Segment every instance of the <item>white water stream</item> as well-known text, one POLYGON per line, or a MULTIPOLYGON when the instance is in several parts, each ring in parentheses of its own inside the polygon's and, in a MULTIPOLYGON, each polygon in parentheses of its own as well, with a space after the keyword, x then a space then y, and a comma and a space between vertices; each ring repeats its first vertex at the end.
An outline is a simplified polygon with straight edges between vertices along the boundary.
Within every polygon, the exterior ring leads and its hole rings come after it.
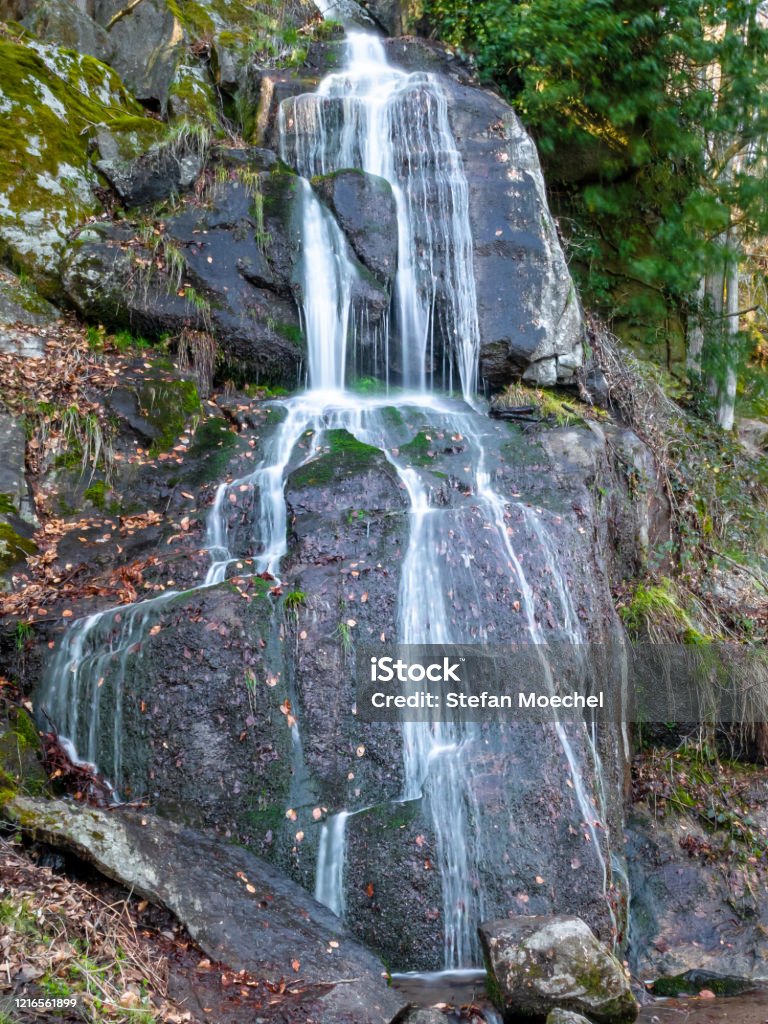
MULTIPOLYGON (((308 348, 309 387, 303 394, 279 403, 286 414, 264 446, 262 461, 250 476, 220 485, 208 519, 207 544, 212 563, 202 587, 222 582, 235 558, 227 525, 228 494, 244 484, 253 488, 256 503, 252 524, 254 571, 278 574, 288 540, 284 487, 287 468, 297 462, 296 443, 310 432, 314 440, 303 461, 315 454, 326 430, 342 428, 385 453, 409 497, 410 531, 399 583, 398 641, 409 644, 475 643, 493 639, 482 623, 456 615, 452 598, 461 593, 468 604, 479 586, 456 514, 436 504, 427 477, 398 456, 384 407, 427 410, 432 423, 460 436, 466 446, 475 515, 482 519, 495 560, 521 598, 529 642, 543 646, 545 638, 537 621, 533 591, 509 532, 511 500, 495 490, 482 445, 486 419, 475 406, 478 336, 467 184, 449 124, 446 100, 438 81, 426 73, 409 74, 389 67, 381 40, 353 32, 344 69, 325 78, 316 93, 292 98, 281 105, 282 157, 302 174, 302 316, 308 348), (345 390, 349 340, 353 330, 353 287, 358 273, 336 221, 316 197, 308 178, 352 166, 388 180, 396 199, 399 255, 386 350, 399 367, 405 391, 371 398, 345 390), (463 399, 442 396, 432 389, 438 384, 456 389, 463 399)), ((446 969, 479 964, 476 929, 485 912, 485 895, 479 878, 484 838, 466 757, 481 740, 477 724, 403 723, 404 801, 422 797, 434 831, 442 890, 446 969)), ((105 748, 101 731, 112 731, 111 757, 101 766, 119 789, 122 779, 122 690, 126 663, 164 604, 178 595, 168 592, 140 604, 103 611, 70 626, 54 661, 39 701, 82 758, 93 763, 105 748)), ((317 861, 316 897, 339 915, 343 915, 346 830, 352 812, 341 808, 323 824, 317 861)), ((566 726, 552 727, 563 752, 581 816, 607 885, 608 875, 598 831, 600 817, 585 777, 596 765, 581 766, 566 726)), ((546 529, 532 511, 520 505, 521 513, 555 583, 558 623, 563 639, 576 645, 584 639, 546 529)))

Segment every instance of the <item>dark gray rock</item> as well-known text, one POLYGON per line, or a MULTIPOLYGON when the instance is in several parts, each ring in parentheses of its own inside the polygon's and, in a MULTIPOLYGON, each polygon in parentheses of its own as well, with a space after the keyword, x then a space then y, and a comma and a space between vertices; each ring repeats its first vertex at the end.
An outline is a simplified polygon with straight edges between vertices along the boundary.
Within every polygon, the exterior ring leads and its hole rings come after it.
POLYGON ((1 511, 6 513, 10 511, 25 518, 31 523, 35 523, 34 510, 26 477, 25 461, 26 445, 26 436, 22 421, 7 413, 0 408, 0 499, 1 511))
POLYGON ((31 539, 36 522, 33 502, 26 479, 25 466, 26 437, 22 424, 14 417, 2 410, 0 405, 0 591, 6 588, 6 577, 11 571, 23 566, 27 556, 36 553, 36 547, 31 539))
POLYGON ((636 1020, 638 1008, 622 965, 595 937, 587 925, 576 916, 528 917, 519 916, 483 923, 479 930, 490 975, 489 987, 497 1007, 504 1013, 526 1016, 543 1016, 557 1007, 587 1014, 599 1024, 620 1024, 636 1020))
POLYGON ((222 355, 234 372, 247 374, 255 381, 295 386, 303 352, 302 333, 293 294, 292 279, 299 243, 291 225, 296 179, 290 174, 261 174, 258 187, 258 203, 250 187, 236 177, 217 188, 209 209, 192 204, 165 223, 165 239, 180 264, 181 276, 174 276, 173 269, 158 267, 156 255, 139 244, 130 229, 111 225, 86 228, 73 242, 64 260, 62 280, 69 301, 86 317, 116 328, 127 326, 152 338, 166 332, 177 334, 185 327, 212 332, 222 355))
POLYGON ((313 187, 333 213, 359 260, 376 278, 378 282, 389 289, 397 269, 397 247, 396 206, 391 187, 384 179, 355 170, 346 170, 312 180, 313 187))
POLYGON ((391 36, 402 36, 408 31, 408 16, 409 0, 361 0, 361 7, 378 26, 391 36))
POLYGON ((511 108, 499 96, 477 87, 448 47, 422 40, 394 39, 387 42, 389 60, 407 70, 427 70, 436 75, 447 95, 450 121, 469 184, 469 199, 481 344, 480 375, 493 390, 517 376, 540 385, 571 382, 583 361, 583 328, 581 310, 547 202, 546 189, 535 147, 511 108))
POLYGON ((94 57, 103 62, 110 63, 114 54, 114 45, 107 32, 90 18, 80 5, 69 0, 44 0, 33 4, 31 10, 23 18, 21 22, 31 33, 43 41, 54 43, 94 57))
POLYGON ((509 106, 494 94, 445 79, 451 120, 470 186, 470 215, 475 251, 475 268, 481 341, 481 375, 494 388, 518 372, 531 382, 548 385, 572 379, 583 358, 583 328, 579 303, 547 204, 546 189, 534 144, 509 106))
POLYGON ((126 85, 138 100, 159 110, 165 110, 177 65, 184 51, 185 37, 181 26, 165 0, 143 0, 126 15, 113 20, 126 6, 122 0, 96 0, 94 15, 96 22, 107 30, 113 49, 111 63, 126 85))
MULTIPOLYGON (((759 986, 768 983, 768 886, 763 875, 750 872, 748 865, 692 857, 682 844, 694 850, 699 842, 705 849, 712 836, 695 818, 670 813, 667 817, 656 816, 640 805, 635 805, 627 825, 627 853, 632 900, 630 909, 633 939, 630 954, 633 972, 643 980, 674 977, 693 971, 707 971, 722 978, 741 979, 759 986)), ((768 798, 761 783, 755 783, 750 815, 757 828, 768 826, 768 798)), ((698 988, 711 986, 702 981, 698 988)))
MULTIPOLYGON (((55 307, 44 299, 28 284, 4 269, 0 269, 0 328, 15 324, 24 325, 43 326, 53 323, 59 315, 55 307)), ((43 355, 43 338, 25 331, 21 326, 19 332, 3 331, 0 343, 0 351, 16 351, 24 355, 43 355), (26 340, 16 337, 9 339, 10 333, 26 335, 26 340)))
POLYGON ((122 142, 105 129, 97 133, 96 142, 100 159, 95 163, 99 170, 103 173, 124 203, 131 207, 157 202, 193 187, 202 170, 204 162, 201 152, 195 147, 175 147, 171 145, 160 146, 148 152, 127 159, 122 142))
POLYGON ((446 1016, 439 1010, 432 1008, 424 1008, 413 1010, 403 1019, 403 1024, 446 1024, 446 1016))
POLYGON ((337 918, 276 869, 240 848, 222 843, 221 839, 152 817, 117 811, 110 813, 64 803, 16 797, 5 810, 37 838, 80 856, 136 893, 171 910, 206 954, 236 971, 245 970, 276 983, 297 974, 292 962, 299 960, 302 981, 307 990, 301 1004, 308 1017, 322 1024, 390 1024, 406 1007, 405 1001, 384 982, 384 964, 347 934, 337 918))

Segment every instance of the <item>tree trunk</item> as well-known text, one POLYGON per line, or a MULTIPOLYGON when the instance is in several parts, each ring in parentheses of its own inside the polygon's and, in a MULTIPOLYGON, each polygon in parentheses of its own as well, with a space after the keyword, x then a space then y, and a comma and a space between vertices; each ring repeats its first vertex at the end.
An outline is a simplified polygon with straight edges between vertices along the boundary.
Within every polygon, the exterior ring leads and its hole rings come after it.
MULTIPOLYGON (((724 348, 725 376, 718 383, 717 396, 718 400, 717 423, 724 430, 729 431, 733 429, 737 383, 736 373, 737 351, 737 341, 739 329, 739 269, 738 260, 734 252, 728 271, 726 283, 727 289, 724 328, 722 334, 722 343, 724 348)), ((735 240, 731 238, 728 246, 733 246, 735 240)))

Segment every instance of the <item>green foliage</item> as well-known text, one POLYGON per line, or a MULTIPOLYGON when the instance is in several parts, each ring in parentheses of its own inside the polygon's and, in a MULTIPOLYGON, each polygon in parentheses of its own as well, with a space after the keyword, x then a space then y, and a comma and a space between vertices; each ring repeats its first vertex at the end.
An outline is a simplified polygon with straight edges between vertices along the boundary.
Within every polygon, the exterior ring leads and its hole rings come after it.
POLYGON ((110 344, 120 352, 141 351, 151 347, 151 342, 142 336, 136 336, 127 330, 121 330, 111 337, 110 344))
POLYGON ((630 600, 619 609, 621 617, 632 638, 650 637, 654 642, 665 642, 706 643, 709 639, 695 624, 689 612, 684 606, 671 580, 662 578, 657 584, 640 583, 636 588, 630 600))
POLYGON ((284 603, 287 610, 293 611, 297 611, 299 607, 306 604, 306 592, 299 590, 295 590, 288 593, 285 597, 284 603))
POLYGON ((16 622, 15 633, 15 644, 18 651, 23 651, 33 635, 33 630, 30 624, 22 621, 16 622))
POLYGON ((669 333, 671 317, 684 326, 700 276, 725 258, 723 232, 738 220, 738 231, 751 237, 768 227, 768 191, 754 169, 764 155, 768 123, 768 33, 757 17, 757 1, 676 0, 653 6, 639 0, 539 0, 533 2, 428 0, 425 13, 442 37, 474 56, 481 78, 499 85, 533 130, 570 237, 571 250, 587 304, 623 321, 625 331, 650 343, 669 333), (745 155, 736 169, 728 161, 733 149, 745 155), (722 77, 713 85, 711 70, 718 67, 722 77))

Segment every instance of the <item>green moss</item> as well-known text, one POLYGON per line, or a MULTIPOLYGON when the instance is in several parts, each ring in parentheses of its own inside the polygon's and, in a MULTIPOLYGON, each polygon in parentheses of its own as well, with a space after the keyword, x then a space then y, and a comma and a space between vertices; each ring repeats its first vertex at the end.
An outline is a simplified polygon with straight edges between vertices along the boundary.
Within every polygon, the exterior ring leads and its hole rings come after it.
POLYGON ((213 38, 215 27, 214 21, 204 5, 193 0, 186 0, 182 3, 177 0, 166 0, 167 7, 187 32, 193 41, 209 40, 213 38))
POLYGON ((682 604, 672 581, 668 579, 663 579, 655 584, 639 583, 628 602, 619 608, 620 615, 627 629, 633 637, 648 636, 660 642, 682 642, 692 644, 708 643, 712 639, 697 628, 690 614, 682 604))
POLYGON ((96 481, 84 490, 84 498, 92 503, 96 507, 103 510, 106 506, 106 499, 110 489, 107 485, 105 481, 96 481))
POLYGON ((18 513, 18 509, 12 499, 10 494, 4 493, 0 493, 0 515, 4 514, 9 515, 18 513))
POLYGON ((192 443, 188 451, 187 462, 193 464, 191 470, 185 474, 185 480, 192 484, 198 484, 208 480, 218 480, 223 476, 237 445, 237 435, 230 430, 226 421, 219 417, 212 417, 202 421, 195 432, 192 443))
POLYGON ((280 336, 285 338, 297 346, 303 345, 304 341, 304 336, 300 326, 290 323, 285 323, 277 322, 275 325, 275 330, 280 336))
POLYGON ((179 69, 169 91, 169 104, 174 118, 181 118, 191 121, 202 122, 211 126, 218 126, 218 112, 215 93, 211 82, 202 74, 196 73, 196 69, 184 67, 179 69))
POLYGON ((389 426, 397 428, 403 426, 405 422, 401 410, 394 406, 387 406, 381 410, 381 416, 389 426))
POLYGON ((33 48, 4 38, 0 42, 0 147, 3 153, 0 177, 0 254, 30 274, 42 291, 51 295, 58 285, 56 275, 58 256, 72 230, 89 215, 101 211, 101 205, 90 189, 99 182, 89 160, 89 139, 102 128, 120 131, 148 123, 139 104, 129 96, 114 71, 94 59, 54 46, 33 48))
POLYGON ((697 995, 702 988, 706 988, 713 992, 720 997, 735 996, 749 990, 751 986, 742 979, 713 975, 707 972, 691 971, 677 976, 658 978, 651 987, 652 993, 656 996, 673 998, 684 995, 697 995))
POLYGON ((26 559, 26 557, 37 553, 37 548, 34 543, 18 534, 9 524, 0 522, 0 571, 4 571, 26 559))
POLYGON ((313 459, 296 469, 291 476, 291 486, 298 488, 326 484, 342 476, 351 476, 366 472, 383 458, 379 449, 361 442, 345 430, 328 430, 324 437, 329 452, 313 459))
POLYGON ((0 722, 0 805, 6 802, 19 792, 29 795, 38 795, 44 791, 47 779, 39 759, 40 741, 36 727, 30 716, 22 708, 11 708, 5 722, 0 722))
POLYGON ((12 730, 22 747, 27 748, 38 749, 40 742, 39 734, 34 722, 29 714, 24 709, 17 709, 12 719, 11 726, 12 730))
POLYGON ((433 442, 430 435, 425 431, 420 431, 410 442, 400 447, 400 455, 413 464, 424 466, 429 466, 433 464, 434 456, 429 454, 433 449, 433 442))
POLYGON ((197 387, 193 382, 184 380, 163 380, 157 379, 148 381, 140 387, 137 396, 140 410, 153 427, 157 434, 149 452, 153 455, 171 448, 186 428, 188 420, 192 415, 200 415, 202 411, 201 403, 197 387))
POLYGON ((294 590, 285 595, 284 601, 284 605, 286 609, 295 611, 306 603, 306 593, 300 590, 294 590))

